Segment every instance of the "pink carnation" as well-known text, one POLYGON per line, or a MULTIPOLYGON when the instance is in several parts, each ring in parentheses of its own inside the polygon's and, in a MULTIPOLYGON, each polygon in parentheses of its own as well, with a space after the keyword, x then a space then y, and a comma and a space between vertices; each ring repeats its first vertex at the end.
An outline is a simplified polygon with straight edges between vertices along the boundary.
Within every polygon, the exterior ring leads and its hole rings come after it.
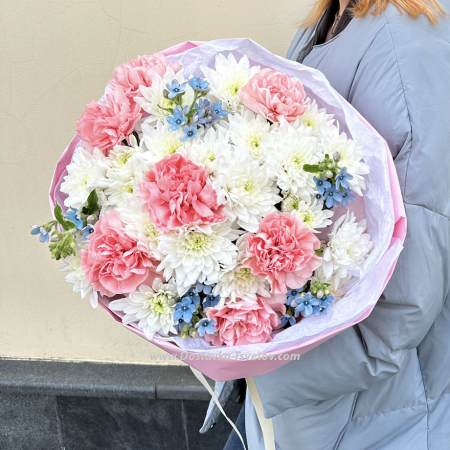
POLYGON ((280 319, 276 313, 262 298, 258 298, 256 303, 240 300, 235 303, 230 303, 218 308, 208 308, 205 310, 208 318, 215 320, 217 324, 215 328, 219 335, 204 334, 205 339, 215 345, 221 345, 224 343, 229 346, 259 343, 264 343, 271 340, 271 334, 273 330, 280 327, 280 319))
POLYGON ((157 74, 162 78, 165 74, 168 66, 172 68, 176 74, 180 69, 182 64, 172 64, 168 65, 167 60, 163 54, 159 53, 152 55, 147 55, 141 56, 122 64, 115 69, 115 73, 112 80, 108 84, 112 89, 121 88, 130 99, 139 94, 139 85, 151 87, 153 75, 157 74))
POLYGON ((166 232, 188 224, 210 224, 224 221, 225 217, 222 213, 223 207, 217 205, 217 194, 209 182, 209 170, 199 166, 177 154, 168 156, 153 166, 152 170, 145 174, 149 181, 141 182, 137 194, 147 210, 156 229, 161 232, 166 232))
POLYGON ((251 110, 260 114, 275 123, 279 122, 282 118, 291 123, 295 122, 296 118, 304 113, 309 103, 309 99, 305 98, 306 94, 302 83, 297 79, 285 73, 270 69, 263 69, 249 80, 248 83, 239 90, 238 94, 243 103, 251 110))
POLYGON ((130 293, 146 280, 151 270, 154 270, 153 265, 147 254, 138 249, 137 242, 128 236, 125 232, 118 212, 114 210, 105 213, 95 225, 95 230, 90 236, 89 246, 81 251, 81 267, 85 271, 87 280, 103 295, 111 297, 117 294, 130 293))
POLYGON ((77 122, 77 133, 83 141, 92 148, 96 147, 104 152, 116 145, 121 143, 125 139, 133 132, 136 121, 141 118, 140 106, 133 101, 130 101, 122 89, 118 88, 106 95, 105 103, 97 102, 93 101, 87 105, 85 110, 77 122))
POLYGON ((315 254, 315 250, 320 249, 320 241, 300 220, 288 213, 278 213, 274 212, 266 216, 260 223, 258 234, 247 236, 247 254, 250 259, 244 262, 244 266, 250 267, 252 274, 265 277, 271 284, 273 294, 282 294, 287 292, 287 285, 291 288, 300 288, 309 280, 314 270, 320 266, 322 259, 315 254))

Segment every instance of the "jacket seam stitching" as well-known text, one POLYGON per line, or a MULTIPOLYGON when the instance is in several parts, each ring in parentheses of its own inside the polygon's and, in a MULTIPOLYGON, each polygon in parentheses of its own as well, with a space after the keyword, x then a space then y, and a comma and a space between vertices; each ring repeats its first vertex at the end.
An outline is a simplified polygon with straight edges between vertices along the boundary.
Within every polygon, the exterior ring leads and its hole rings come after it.
MULTIPOLYGON (((378 416, 390 414, 399 411, 407 409, 412 409, 424 406, 427 406, 427 417, 428 415, 428 407, 427 402, 423 403, 418 403, 414 405, 409 406, 405 406, 395 409, 387 411, 379 412, 380 413, 366 414, 361 416, 357 416, 353 418, 353 420, 357 420, 362 419, 369 417, 373 417, 378 416)), ((428 422, 428 416, 427 418, 427 424, 428 422)))
MULTIPOLYGON (((432 31, 424 29, 424 28, 413 25, 400 23, 394 23, 390 22, 391 25, 408 27, 412 28, 419 29, 425 32, 433 35, 439 38, 445 42, 448 43, 450 43, 450 41, 449 41, 435 33, 432 32, 432 31)), ((389 24, 389 22, 386 23, 389 24)))
POLYGON ((427 414, 427 449, 429 449, 429 415, 430 411, 428 401, 428 397, 427 390, 425 384, 425 380, 424 382, 422 367, 417 349, 416 350, 417 354, 417 358, 420 370, 421 377, 425 395, 426 400, 427 414))
MULTIPOLYGON (((385 23, 377 32, 372 41, 364 53, 357 65, 353 79, 348 90, 348 97, 350 98, 351 93, 358 71, 360 66, 363 59, 370 50, 373 45, 384 28, 388 26, 386 21, 385 23)), ((356 19, 351 19, 354 20, 356 19)))
POLYGON ((403 192, 403 197, 406 197, 406 187, 409 167, 411 156, 413 137, 411 118, 410 111, 408 105, 407 97, 405 92, 403 79, 399 65, 397 53, 392 34, 389 23, 384 12, 383 11, 383 16, 385 20, 387 28, 391 42, 395 58, 395 60, 400 81, 405 104, 407 110, 409 123, 410 135, 411 136, 410 141, 409 147, 408 158, 406 167, 404 183, 403 192))
POLYGON ((425 209, 430 212, 440 216, 444 218, 448 221, 450 221, 450 220, 448 217, 441 213, 435 211, 423 205, 413 204, 415 203, 409 203, 405 201, 404 200, 404 204, 409 206, 413 206, 425 209))
POLYGON ((342 439, 343 439, 348 428, 350 424, 353 419, 354 413, 356 406, 357 401, 359 396, 359 392, 358 391, 355 395, 349 415, 348 421, 347 422, 341 431, 336 442, 335 446, 333 450, 339 450, 340 445, 341 447, 342 439))
POLYGON ((432 402, 433 402, 441 398, 442 397, 450 395, 450 392, 445 393, 441 394, 436 397, 431 398, 431 397, 428 399, 430 404, 432 402))

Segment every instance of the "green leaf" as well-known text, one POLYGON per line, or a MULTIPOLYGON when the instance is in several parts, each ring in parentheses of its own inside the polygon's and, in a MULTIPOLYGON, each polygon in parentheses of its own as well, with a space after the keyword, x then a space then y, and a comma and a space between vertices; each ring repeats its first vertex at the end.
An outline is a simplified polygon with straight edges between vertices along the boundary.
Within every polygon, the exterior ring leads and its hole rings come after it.
POLYGON ((57 202, 54 209, 54 215, 59 224, 63 227, 63 229, 67 231, 70 229, 75 227, 75 225, 73 222, 66 220, 63 214, 61 206, 59 206, 57 202))
POLYGON ((315 173, 319 172, 319 166, 317 165, 312 165, 306 164, 303 166, 303 170, 306 172, 311 173, 315 173))
POLYGON ((87 201, 87 206, 83 207, 82 211, 81 212, 86 215, 91 215, 97 212, 100 208, 98 204, 98 196, 96 190, 94 189, 89 195, 87 201))

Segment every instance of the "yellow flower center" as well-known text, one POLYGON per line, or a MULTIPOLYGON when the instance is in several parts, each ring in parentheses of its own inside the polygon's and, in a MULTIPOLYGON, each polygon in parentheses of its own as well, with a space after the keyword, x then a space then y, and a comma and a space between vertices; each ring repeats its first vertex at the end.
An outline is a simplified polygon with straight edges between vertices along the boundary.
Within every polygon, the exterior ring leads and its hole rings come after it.
POLYGON ((236 274, 236 278, 238 278, 242 281, 249 281, 252 277, 251 269, 244 267, 243 266, 236 274))
POLYGON ((312 226, 313 223, 315 218, 313 214, 309 211, 307 212, 306 212, 302 215, 302 219, 304 223, 310 226, 312 226))
POLYGON ((297 155, 293 157, 291 161, 296 170, 302 170, 304 165, 300 156, 301 155, 297 155))
POLYGON ((243 186, 244 190, 250 195, 254 194, 255 190, 255 186, 252 181, 248 181, 243 184, 243 186))
POLYGON ((153 239, 157 238, 158 234, 152 222, 148 221, 147 221, 144 226, 144 229, 148 237, 155 238, 153 239))
POLYGON ((123 167, 127 162, 132 155, 132 153, 128 151, 123 153, 117 157, 117 161, 119 166, 123 167))
POLYGON ((190 238, 186 241, 185 246, 189 254, 194 255, 198 255, 202 254, 209 249, 210 245, 210 241, 207 235, 199 233, 193 233, 190 238))
POLYGON ((128 182, 124 183, 123 188, 122 187, 123 192, 129 193, 133 193, 133 189, 134 179, 130 179, 128 182))

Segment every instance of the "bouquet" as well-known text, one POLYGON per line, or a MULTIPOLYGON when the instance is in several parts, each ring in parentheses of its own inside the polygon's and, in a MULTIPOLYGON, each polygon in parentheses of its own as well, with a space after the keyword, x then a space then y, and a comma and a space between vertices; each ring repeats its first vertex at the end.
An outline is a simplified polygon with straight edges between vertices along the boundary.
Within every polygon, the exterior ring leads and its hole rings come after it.
MULTIPOLYGON (((262 355, 296 349, 302 353, 369 314, 392 271, 404 237, 404 215, 390 156, 382 139, 328 84, 318 72, 274 56, 251 41, 235 39, 201 43, 187 43, 154 55, 140 56, 117 67, 101 101, 91 101, 77 122, 77 134, 58 164, 50 192, 54 220, 31 229, 44 242, 49 242, 52 258, 65 260, 66 281, 95 307, 100 303, 117 321, 175 355, 183 353, 209 360, 218 349, 225 354, 262 355)), ((279 357, 276 364, 247 366, 243 373, 265 373, 289 361, 279 357)), ((219 375, 223 362, 206 372, 216 380, 242 376, 233 369, 219 375)), ((245 363, 262 362, 243 356, 245 363)))

